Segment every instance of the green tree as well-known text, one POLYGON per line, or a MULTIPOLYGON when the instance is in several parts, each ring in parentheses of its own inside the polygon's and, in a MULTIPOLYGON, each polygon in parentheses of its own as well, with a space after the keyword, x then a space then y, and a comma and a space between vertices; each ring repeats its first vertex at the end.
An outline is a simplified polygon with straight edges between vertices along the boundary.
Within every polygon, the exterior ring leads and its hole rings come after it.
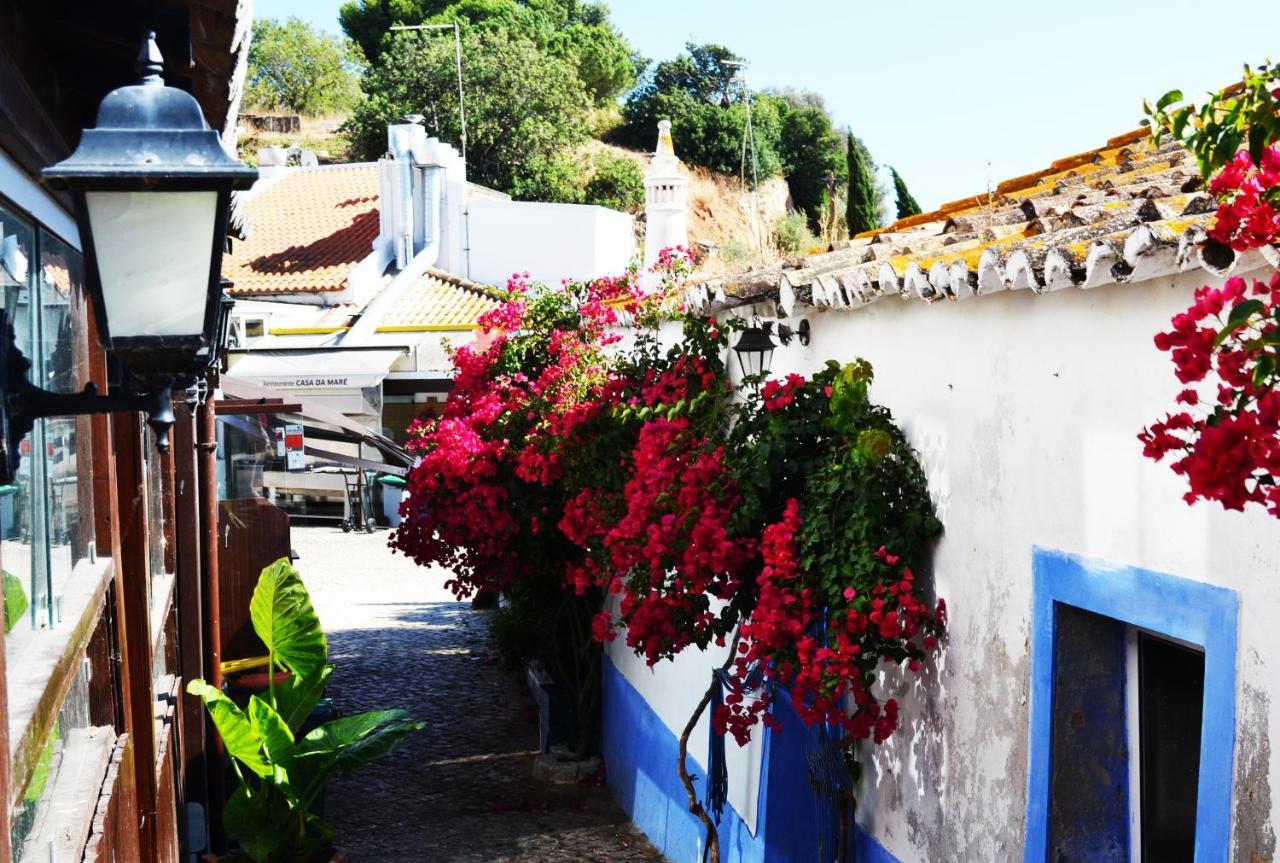
MULTIPOLYGON (((545 167, 557 153, 584 141, 583 119, 591 100, 568 62, 549 55, 532 42, 495 28, 463 32, 467 71, 464 79, 468 136, 467 151, 469 177, 475 181, 505 191, 515 191, 519 180, 545 167)), ((386 150, 386 125, 414 112, 424 115, 431 134, 453 143, 461 140, 454 52, 452 42, 413 32, 395 33, 379 62, 371 67, 364 81, 367 98, 359 104, 345 128, 360 159, 376 159, 386 150)))
POLYGON ((359 65, 353 44, 323 32, 297 17, 292 17, 282 22, 274 19, 260 19, 255 22, 248 63, 246 101, 253 106, 269 109, 284 109, 301 114, 313 114, 348 108, 358 100, 360 92, 357 80, 359 65))
POLYGON ((628 41, 610 24, 608 7, 601 3, 560 0, 349 0, 340 8, 339 19, 346 34, 355 41, 371 63, 378 63, 387 46, 392 26, 404 24, 437 23, 458 23, 465 29, 502 30, 512 37, 530 40, 542 50, 570 63, 595 103, 603 105, 632 86, 636 77, 636 58, 628 41))
POLYGON ((602 149, 586 151, 566 150, 535 160, 524 174, 517 178, 511 192, 516 199, 597 205, 633 214, 641 213, 644 202, 644 184, 643 171, 634 159, 602 149))
POLYGON ((890 166, 890 171, 893 179, 897 210, 897 218, 901 219, 921 213, 922 209, 909 190, 904 180, 894 168, 890 166))
POLYGON ((847 148, 848 194, 846 208, 847 225, 852 236, 879 227, 878 204, 878 197, 871 171, 871 159, 865 147, 850 131, 848 135, 847 148))
MULTIPOLYGON (((741 87, 733 81, 733 69, 723 65, 724 61, 738 61, 737 56, 724 46, 688 44, 684 53, 655 65, 629 95, 623 110, 624 122, 615 135, 618 142, 635 149, 652 150, 658 120, 671 119, 677 153, 685 162, 723 173, 737 174, 743 166, 743 139, 746 122, 746 106, 741 87)), ((758 177, 763 180, 776 175, 782 170, 779 146, 784 103, 758 92, 751 94, 758 177)), ((746 172, 750 178, 750 156, 748 152, 746 172)))
POLYGON ((794 205, 805 214, 812 230, 819 232, 830 200, 828 176, 835 185, 843 186, 848 180, 848 166, 841 137, 833 128, 830 117, 823 108, 812 105, 794 107, 788 102, 783 102, 779 148, 783 168, 794 205))

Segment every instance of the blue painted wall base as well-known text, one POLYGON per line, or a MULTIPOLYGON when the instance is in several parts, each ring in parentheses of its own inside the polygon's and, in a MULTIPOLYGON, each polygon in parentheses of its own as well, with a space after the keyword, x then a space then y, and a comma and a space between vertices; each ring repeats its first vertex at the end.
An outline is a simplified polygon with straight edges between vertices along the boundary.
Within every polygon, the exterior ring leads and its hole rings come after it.
MULTIPOLYGON (((619 803, 655 846, 676 863, 701 863, 705 830, 688 810, 685 793, 677 774, 678 738, 607 658, 603 664, 603 748, 609 784, 619 803)), ((809 863, 820 860, 823 809, 809 785, 808 751, 812 732, 798 719, 785 697, 779 697, 773 710, 784 727, 780 734, 766 732, 756 832, 753 836, 731 804, 726 807, 719 829, 722 863, 809 863)), ((830 863, 900 863, 871 837, 855 827, 854 859, 830 863)), ((705 797, 705 771, 690 757, 687 764, 701 799, 705 797)), ((742 780, 730 771, 730 784, 742 780)))

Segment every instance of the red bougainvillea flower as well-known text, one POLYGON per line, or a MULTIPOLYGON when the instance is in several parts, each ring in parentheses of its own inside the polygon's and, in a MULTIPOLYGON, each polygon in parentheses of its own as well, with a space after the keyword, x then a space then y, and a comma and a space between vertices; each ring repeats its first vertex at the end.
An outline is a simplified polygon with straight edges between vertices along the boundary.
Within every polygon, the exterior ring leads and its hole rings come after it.
POLYGON ((898 726, 899 706, 894 699, 881 702, 866 683, 885 657, 905 663, 906 673, 921 673, 926 655, 934 650, 945 623, 945 606, 940 602, 933 612, 916 597, 913 572, 907 567, 896 568, 899 559, 881 547, 876 553, 882 576, 869 601, 851 587, 840 592, 845 602, 822 606, 817 590, 807 582, 797 557, 796 535, 802 523, 799 502, 789 500, 782 520, 765 528, 761 544, 763 566, 757 578, 759 598, 749 620, 741 626, 738 654, 732 667, 733 685, 713 717, 714 726, 744 745, 757 722, 779 728, 769 711, 773 689, 779 685, 790 689, 792 707, 806 724, 829 723, 857 738, 884 742, 898 726))
POLYGON ((1265 506, 1274 515, 1280 518, 1280 394, 1276 389, 1280 365, 1276 354, 1280 338, 1276 323, 1280 312, 1280 273, 1266 283, 1254 281, 1251 291, 1243 278, 1231 278, 1220 288, 1204 287, 1196 291, 1192 307, 1172 319, 1173 328, 1154 337, 1157 349, 1171 353, 1176 378, 1186 386, 1175 398, 1189 410, 1172 413, 1139 433, 1144 455, 1157 461, 1173 455, 1172 470, 1188 479, 1187 502, 1215 500, 1228 510, 1242 510, 1251 503, 1265 506))

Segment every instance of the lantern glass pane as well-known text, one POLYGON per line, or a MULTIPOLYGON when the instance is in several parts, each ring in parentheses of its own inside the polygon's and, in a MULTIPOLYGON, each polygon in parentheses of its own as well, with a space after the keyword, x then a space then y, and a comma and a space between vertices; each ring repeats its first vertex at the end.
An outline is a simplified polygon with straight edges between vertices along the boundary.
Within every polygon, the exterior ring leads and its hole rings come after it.
POLYGON ((113 338, 156 336, 190 336, 203 334, 210 281, 210 272, 217 201, 217 192, 140 192, 88 192, 86 200, 110 333, 113 338))

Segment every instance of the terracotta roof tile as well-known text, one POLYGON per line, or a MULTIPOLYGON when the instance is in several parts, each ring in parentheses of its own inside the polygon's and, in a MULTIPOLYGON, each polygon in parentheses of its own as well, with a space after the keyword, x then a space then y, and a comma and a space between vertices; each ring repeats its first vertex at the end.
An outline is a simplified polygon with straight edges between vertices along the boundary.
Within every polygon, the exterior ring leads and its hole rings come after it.
POLYGON ((232 252, 224 257, 223 274, 235 283, 231 293, 236 296, 270 294, 319 293, 343 290, 350 270, 370 253, 379 229, 379 176, 376 162, 290 170, 286 175, 271 181, 243 203, 251 229, 248 240, 233 242, 232 252))
MULTIPOLYGON (((1200 190, 1202 183, 1193 157, 1174 141, 1155 146, 1144 129, 1111 138, 1104 147, 1059 159, 1045 170, 1002 181, 994 191, 945 204, 937 210, 902 219, 888 227, 858 235, 845 248, 738 275, 695 280, 689 299, 695 306, 738 305, 768 296, 779 299, 786 309, 798 302, 826 308, 852 308, 890 295, 927 300, 953 300, 1005 290, 1030 289, 1038 294, 1064 288, 1139 281, 1200 266, 1221 277, 1238 265, 1230 248, 1210 248, 1205 233, 1215 209, 1212 199, 1200 190)), ((1264 249, 1261 257, 1280 259, 1280 251, 1264 249)))
POLYGON ((474 329, 479 316, 498 305, 501 294, 494 289, 442 271, 430 269, 406 291, 394 309, 379 324, 377 332, 463 331, 474 329))

